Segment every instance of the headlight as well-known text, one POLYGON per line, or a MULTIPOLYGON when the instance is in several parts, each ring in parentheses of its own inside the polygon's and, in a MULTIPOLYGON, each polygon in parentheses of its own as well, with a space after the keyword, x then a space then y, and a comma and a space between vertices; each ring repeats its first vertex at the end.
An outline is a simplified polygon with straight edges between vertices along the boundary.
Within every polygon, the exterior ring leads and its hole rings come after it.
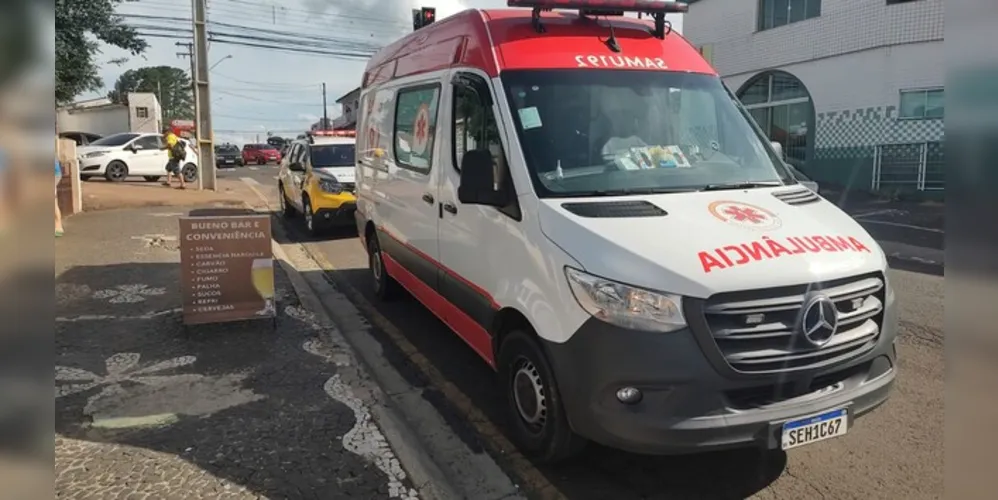
POLYGON ((320 179, 318 182, 320 189, 324 192, 334 194, 340 194, 343 190, 342 186, 334 179, 320 179))
POLYGON ((594 276, 566 266, 565 270, 567 279, 574 296, 582 308, 598 319, 624 328, 660 332, 670 332, 686 327, 686 322, 682 311, 681 297, 676 295, 649 291, 594 276))
POLYGON ((84 155, 83 157, 86 158, 94 158, 106 155, 108 153, 105 151, 94 151, 96 152, 91 152, 84 155))

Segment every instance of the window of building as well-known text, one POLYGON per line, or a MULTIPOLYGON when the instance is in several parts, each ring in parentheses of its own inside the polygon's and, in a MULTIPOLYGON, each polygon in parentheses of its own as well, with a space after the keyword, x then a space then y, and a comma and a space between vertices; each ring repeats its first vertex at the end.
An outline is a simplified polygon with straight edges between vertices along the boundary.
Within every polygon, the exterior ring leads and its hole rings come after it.
POLYGON ((899 118, 904 119, 939 119, 944 117, 944 89, 920 89, 918 90, 902 90, 900 94, 900 107, 899 118))
POLYGON ((805 172, 809 153, 809 133, 814 127, 814 108, 808 92, 803 83, 791 74, 780 72, 768 72, 751 79, 736 95, 764 133, 772 141, 778 142, 782 145, 786 161, 797 169, 805 172))
POLYGON ((434 143, 436 119, 440 89, 437 85, 406 89, 399 91, 396 101, 394 140, 395 159, 399 166, 425 172, 429 171, 432 165, 432 157, 434 143))
POLYGON ((149 116, 149 108, 147 107, 137 107, 136 110, 136 116, 139 118, 148 118, 149 116))
POLYGON ((759 0, 759 11, 758 27, 759 31, 770 29, 820 16, 821 12, 821 0, 759 0))

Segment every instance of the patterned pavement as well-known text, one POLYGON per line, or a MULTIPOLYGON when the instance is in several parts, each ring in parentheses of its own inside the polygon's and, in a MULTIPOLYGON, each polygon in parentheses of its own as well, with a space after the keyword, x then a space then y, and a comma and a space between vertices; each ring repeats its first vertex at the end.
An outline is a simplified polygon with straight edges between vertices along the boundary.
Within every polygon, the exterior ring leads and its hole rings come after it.
POLYGON ((183 329, 180 320, 179 269, 176 216, 162 216, 176 207, 87 213, 73 217, 56 248, 56 400, 55 481, 56 497, 77 499, 164 498, 417 498, 414 489, 368 410, 340 378, 335 345, 329 345, 322 328, 300 304, 286 275, 275 266, 279 316, 276 329, 269 320, 183 329))

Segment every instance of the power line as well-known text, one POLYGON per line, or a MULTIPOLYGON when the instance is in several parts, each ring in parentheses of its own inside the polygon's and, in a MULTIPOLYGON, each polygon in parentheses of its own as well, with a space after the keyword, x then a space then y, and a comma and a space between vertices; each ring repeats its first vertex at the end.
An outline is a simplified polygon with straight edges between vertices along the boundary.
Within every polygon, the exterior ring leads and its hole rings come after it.
POLYGON ((314 102, 292 102, 256 97, 243 95, 216 88, 213 85, 213 90, 218 93, 225 95, 248 100, 266 103, 289 105, 290 106, 316 106, 320 104, 318 101, 314 102))

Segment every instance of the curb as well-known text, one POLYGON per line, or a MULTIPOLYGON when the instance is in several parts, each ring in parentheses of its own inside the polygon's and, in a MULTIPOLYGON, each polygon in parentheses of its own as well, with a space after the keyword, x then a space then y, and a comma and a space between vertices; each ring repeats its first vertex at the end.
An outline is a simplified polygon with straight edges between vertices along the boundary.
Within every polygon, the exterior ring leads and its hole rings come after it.
MULTIPOLYGON (((356 372, 356 377, 343 377, 345 383, 351 387, 358 398, 368 407, 396 457, 402 465, 420 498, 430 500, 445 500, 461 498, 438 465, 430 458, 430 454, 415 437, 416 433, 410 429, 405 419, 392 404, 380 386, 375 383, 369 383, 373 378, 352 348, 346 348, 337 353, 349 357, 348 365, 356 372)), ((321 300, 276 240, 272 240, 274 257, 287 275, 302 306, 315 316, 316 321, 322 328, 322 336, 334 346, 351 346, 329 316, 321 300)))

